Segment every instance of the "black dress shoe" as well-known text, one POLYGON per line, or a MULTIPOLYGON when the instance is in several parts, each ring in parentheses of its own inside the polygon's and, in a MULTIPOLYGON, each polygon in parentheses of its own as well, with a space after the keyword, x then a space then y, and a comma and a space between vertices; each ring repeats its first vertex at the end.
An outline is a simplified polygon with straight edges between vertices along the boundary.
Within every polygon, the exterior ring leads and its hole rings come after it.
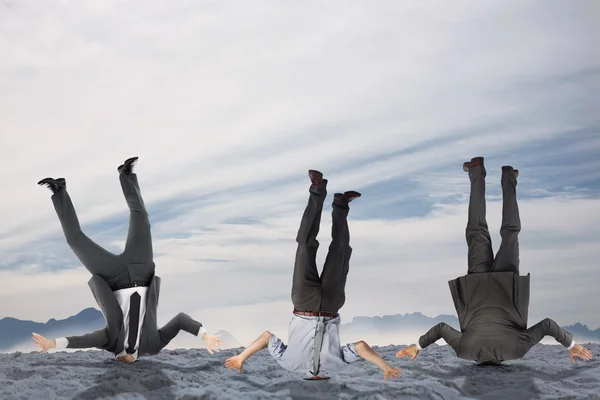
POLYGON ((121 173, 130 174, 133 172, 133 168, 138 159, 138 157, 133 157, 124 161, 124 164, 120 165, 118 168, 118 172, 121 173))
POLYGON ((361 197, 361 193, 360 193, 356 191, 347 191, 342 194, 343 193, 336 193, 334 196, 334 201, 344 203, 349 203, 355 199, 361 197))
POLYGON ((65 187, 66 187, 66 180, 63 178, 58 178, 56 179, 48 177, 43 179, 38 182, 38 185, 43 186, 45 186, 51 190, 53 194, 57 193, 60 190, 65 187))
POLYGON ((467 162, 463 163, 463 171, 468 172, 470 168, 472 168, 478 166, 484 166, 484 157, 474 157, 476 158, 472 158, 470 162, 467 162))

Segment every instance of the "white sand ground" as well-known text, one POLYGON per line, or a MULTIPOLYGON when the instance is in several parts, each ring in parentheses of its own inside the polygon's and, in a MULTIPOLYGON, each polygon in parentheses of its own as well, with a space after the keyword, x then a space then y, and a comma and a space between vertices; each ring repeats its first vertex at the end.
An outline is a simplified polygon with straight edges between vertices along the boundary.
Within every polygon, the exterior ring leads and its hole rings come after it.
POLYGON ((21 399, 33 400, 44 399, 284 399, 463 399, 467 398, 512 400, 523 399, 600 399, 600 344, 586 344, 593 354, 593 360, 573 363, 562 346, 550 345, 537 345, 522 360, 508 362, 499 367, 481 367, 456 358, 448 347, 434 345, 422 352, 413 363, 395 358, 395 352, 401 347, 391 346, 376 348, 387 360, 404 371, 403 376, 395 381, 384 382, 380 370, 364 361, 354 363, 328 381, 307 382, 294 374, 281 369, 265 350, 248 360, 241 375, 224 368, 224 360, 241 349, 224 350, 211 356, 204 350, 166 350, 157 356, 143 358, 134 364, 124 364, 112 360, 109 353, 101 351, 58 352, 49 354, 27 353, 0 354, 0 400, 21 399))

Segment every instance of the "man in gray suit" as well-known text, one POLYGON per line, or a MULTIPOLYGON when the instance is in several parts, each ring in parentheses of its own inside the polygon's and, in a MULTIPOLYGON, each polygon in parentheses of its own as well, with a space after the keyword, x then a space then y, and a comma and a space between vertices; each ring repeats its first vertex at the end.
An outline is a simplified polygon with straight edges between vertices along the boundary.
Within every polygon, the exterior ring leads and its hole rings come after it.
POLYGON ((66 189, 65 178, 46 178, 37 183, 49 188, 53 192, 52 200, 68 244, 81 262, 93 276, 88 283, 96 301, 106 318, 106 328, 81 336, 74 336, 50 340, 36 333, 32 333, 34 343, 40 348, 42 353, 54 348, 69 348, 73 349, 98 348, 114 353, 117 360, 127 362, 135 362, 139 356, 157 354, 182 330, 196 336, 201 335, 211 355, 221 343, 217 336, 208 335, 202 324, 181 312, 160 329, 157 325, 157 312, 161 280, 155 274, 150 223, 136 175, 132 169, 138 157, 134 157, 125 161, 118 169, 121 186, 130 211, 129 230, 124 251, 121 255, 112 254, 95 243, 82 232, 72 201, 66 189))
POLYGON ((461 333, 444 323, 439 323, 421 337, 418 342, 398 352, 396 357, 411 357, 411 361, 426 347, 442 338, 452 347, 458 357, 484 364, 496 364, 502 361, 521 358, 546 335, 551 336, 568 349, 573 362, 577 356, 588 361, 591 357, 590 351, 575 343, 571 334, 563 329, 554 321, 548 318, 527 329, 530 275, 519 276, 519 251, 518 236, 521 226, 516 194, 518 171, 509 166, 502 167, 501 183, 503 196, 502 222, 500 233, 502 240, 499 250, 494 257, 486 219, 485 186, 486 171, 483 157, 477 157, 463 164, 463 170, 468 173, 471 185, 466 236, 468 247, 468 274, 448 282, 460 324, 461 333))
POLYGON ((226 368, 237 369, 240 374, 244 363, 250 356, 267 347, 272 357, 285 369, 304 374, 307 380, 319 380, 328 379, 330 374, 361 358, 365 359, 382 369, 385 381, 390 377, 399 377, 402 371, 392 367, 385 361, 366 343, 362 341, 341 346, 339 335, 340 316, 338 312, 345 303, 345 288, 351 253, 349 230, 347 220, 350 202, 361 196, 359 192, 351 191, 335 194, 332 206, 332 240, 321 275, 317 271, 316 256, 319 244, 317 240, 324 201, 327 193, 326 189, 327 181, 319 171, 309 170, 311 182, 309 200, 303 215, 296 240, 298 244, 293 275, 291 296, 294 307, 293 316, 289 326, 289 340, 286 346, 277 336, 266 331, 240 354, 226 360, 226 368))

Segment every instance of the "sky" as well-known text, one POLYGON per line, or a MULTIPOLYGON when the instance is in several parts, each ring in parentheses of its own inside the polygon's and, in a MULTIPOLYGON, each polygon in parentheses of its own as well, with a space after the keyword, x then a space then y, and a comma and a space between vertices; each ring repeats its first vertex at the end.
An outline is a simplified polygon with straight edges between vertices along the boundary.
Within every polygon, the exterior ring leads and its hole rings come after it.
MULTIPOLYGON (((465 230, 469 184, 461 164, 475 156, 486 157, 488 218, 495 251, 500 243, 500 166, 509 164, 520 170, 518 193, 523 228, 520 236, 521 274, 531 273, 530 325, 548 316, 562 325, 582 322, 592 329, 600 328, 600 100, 599 3, 595 1, 556 1, 550 6, 540 1, 312 1, 295 2, 261 1, 115 1, 2 0, 0 8, 0 176, 3 183, 0 204, 0 315, 38 321, 65 318, 96 304, 87 284, 90 276, 66 244, 47 189, 35 185, 42 177, 64 177, 85 233, 109 251, 121 253, 127 232, 128 215, 115 168, 130 156, 140 156, 136 170, 151 220, 157 275, 162 278, 159 324, 182 310, 202 322, 210 332, 225 328, 246 344, 266 329, 285 337, 292 307, 290 296, 296 232, 308 195, 307 169, 319 169, 329 180, 329 193, 358 189, 364 196, 352 203, 349 218, 353 251, 342 318, 420 312, 430 316, 455 313, 447 281, 466 273, 465 230)), ((318 261, 322 264, 329 244, 330 202, 323 213, 318 261)))

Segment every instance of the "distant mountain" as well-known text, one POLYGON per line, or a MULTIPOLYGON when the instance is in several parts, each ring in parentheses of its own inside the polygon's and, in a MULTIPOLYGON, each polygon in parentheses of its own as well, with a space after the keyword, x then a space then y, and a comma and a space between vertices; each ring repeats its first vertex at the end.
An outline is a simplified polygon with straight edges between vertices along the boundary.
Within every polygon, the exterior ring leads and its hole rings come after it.
POLYGON ((29 321, 25 321, 13 318, 7 317, 0 320, 0 351, 6 351, 18 345, 25 343, 31 343, 31 333, 36 332, 44 336, 57 337, 61 337, 67 335, 76 335, 85 333, 105 327, 105 320, 103 314, 95 308, 88 308, 75 315, 62 320, 57 320, 53 318, 44 323, 29 321))
POLYGON ((388 333, 389 331, 421 329, 426 326, 430 327, 440 322, 444 322, 458 330, 459 324, 457 317, 450 315, 439 315, 433 318, 426 316, 418 312, 410 314, 401 314, 369 317, 363 316, 356 317, 350 322, 342 325, 344 330, 351 330, 363 333, 388 333))
MULTIPOLYGON (((452 315, 439 315, 433 318, 417 313, 367 317, 355 317, 351 322, 343 324, 340 331, 343 341, 351 341, 363 339, 378 345, 397 344, 399 340, 416 340, 413 336, 422 334, 439 322, 444 322, 458 330, 459 324, 457 317, 452 315)), ((31 332, 36 332, 49 337, 62 337, 68 335, 79 335, 103 328, 105 324, 104 316, 100 311, 94 308, 87 308, 76 315, 62 320, 51 319, 45 323, 20 320, 8 317, 0 320, 0 352, 5 352, 17 346, 30 343, 31 332)), ((587 326, 580 323, 562 327, 574 335, 577 342, 600 342, 600 328, 592 331, 587 326)), ((227 331, 221 330, 215 333, 221 335, 222 349, 242 347, 236 338, 227 331)))
MULTIPOLYGON (((433 318, 423 315, 422 313, 416 312, 417 313, 367 317, 355 317, 351 322, 343 324, 340 330, 341 334, 347 337, 368 336, 373 337, 376 335, 380 337, 389 337, 405 333, 418 331, 421 335, 438 323, 444 322, 458 330, 460 329, 458 318, 453 315, 439 315, 433 318)), ((573 334, 577 342, 600 342, 600 328, 592 331, 585 325, 578 323, 573 325, 563 326, 563 328, 573 334)))
POLYGON ((576 341, 581 343, 584 342, 600 342, 600 328, 592 331, 586 325, 578 323, 574 323, 576 324, 565 326, 562 328, 573 334, 576 341))
MULTIPOLYGON (((5 352, 19 345, 31 343, 31 333, 36 332, 44 336, 55 338, 60 337, 78 335, 84 334, 105 327, 106 323, 103 314, 98 310, 94 308, 87 308, 76 315, 62 320, 51 319, 45 323, 26 321, 8 317, 0 320, 0 352, 5 352)), ((242 347, 236 339, 230 332, 222 330, 215 333, 221 335, 222 349, 242 347)), ((33 344, 30 349, 34 350, 33 344)))
POLYGON ((227 331, 223 330, 220 330, 215 333, 215 335, 220 335, 220 339, 222 343, 221 349, 229 349, 242 347, 242 346, 238 341, 232 334, 227 331))

